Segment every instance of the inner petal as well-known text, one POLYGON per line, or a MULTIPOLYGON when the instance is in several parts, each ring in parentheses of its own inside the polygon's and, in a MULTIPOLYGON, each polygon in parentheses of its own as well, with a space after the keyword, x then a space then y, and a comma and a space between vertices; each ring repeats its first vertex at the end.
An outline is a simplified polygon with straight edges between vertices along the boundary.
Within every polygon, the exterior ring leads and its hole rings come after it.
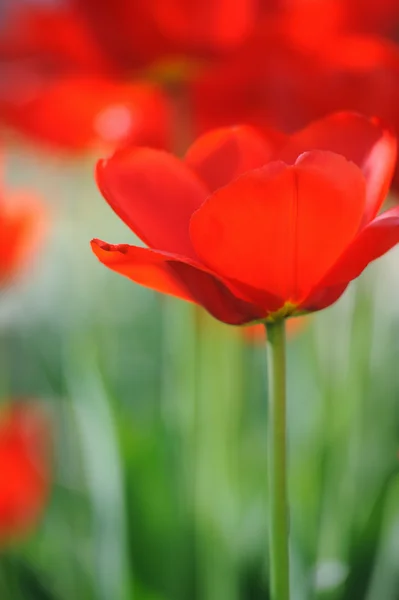
POLYGON ((265 167, 247 173, 228 186, 214 193, 192 217, 190 228, 192 243, 199 257, 212 269, 225 277, 258 290, 264 290, 286 302, 299 303, 320 280, 355 235, 362 217, 365 199, 365 185, 364 178, 359 168, 338 155, 322 152, 311 152, 301 157, 295 166, 288 166, 281 162, 270 163, 265 167))

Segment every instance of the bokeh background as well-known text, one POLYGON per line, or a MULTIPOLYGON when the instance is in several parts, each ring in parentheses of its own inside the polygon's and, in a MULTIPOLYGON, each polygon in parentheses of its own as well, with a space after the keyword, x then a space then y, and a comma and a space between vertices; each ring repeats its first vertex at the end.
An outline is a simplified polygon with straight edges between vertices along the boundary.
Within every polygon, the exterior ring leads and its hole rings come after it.
MULTIPOLYGON (((267 600, 268 594, 266 431, 267 415, 264 333, 222 325, 197 308, 139 287, 101 266, 89 250, 93 236, 113 242, 139 243, 111 210, 95 186, 94 169, 97 160, 123 144, 149 145, 183 154, 194 137, 212 127, 248 122, 275 138, 333 110, 356 110, 383 118, 395 129, 399 118, 399 3, 394 0, 262 0, 212 1, 167 0, 0 0, 0 110, 1 132, 0 238, 0 598, 7 600, 267 600), (14 229, 9 206, 22 207, 30 216, 14 229), (14 237, 20 245, 20 259, 13 264, 10 257, 14 237)), ((399 600, 399 253, 394 250, 370 267, 331 309, 288 323, 289 480, 291 509, 292 600, 399 600)), ((394 186, 386 204, 398 201, 394 186)))

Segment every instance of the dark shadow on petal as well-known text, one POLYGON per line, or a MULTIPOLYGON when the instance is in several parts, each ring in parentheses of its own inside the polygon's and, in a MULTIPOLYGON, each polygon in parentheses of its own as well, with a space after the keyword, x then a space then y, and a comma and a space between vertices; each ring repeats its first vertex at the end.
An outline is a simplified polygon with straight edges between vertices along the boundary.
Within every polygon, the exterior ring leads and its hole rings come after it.
POLYGON ((233 325, 240 325, 264 318, 267 314, 260 307, 236 297, 223 283, 214 276, 198 269, 194 270, 190 265, 184 263, 173 261, 167 261, 168 266, 176 279, 185 286, 194 301, 203 306, 212 316, 221 321, 233 325))

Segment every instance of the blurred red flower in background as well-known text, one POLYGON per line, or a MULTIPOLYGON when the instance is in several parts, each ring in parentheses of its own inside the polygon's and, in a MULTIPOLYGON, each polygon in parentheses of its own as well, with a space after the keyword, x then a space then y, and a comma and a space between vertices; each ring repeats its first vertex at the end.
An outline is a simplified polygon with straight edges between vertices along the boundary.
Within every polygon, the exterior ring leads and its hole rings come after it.
POLYGON ((189 56, 197 58, 219 55, 240 44, 250 32, 255 22, 258 12, 258 0, 187 0, 129 0, 76 0, 75 6, 87 17, 91 30, 101 46, 115 63, 126 69, 146 66, 164 57, 189 56))
POLYGON ((0 287, 4 287, 17 276, 20 270, 26 267, 36 254, 39 247, 43 240, 47 226, 47 214, 44 204, 32 193, 28 191, 22 191, 4 192, 0 189, 0 287))
POLYGON ((27 5, 18 1, 9 6, 7 25, 0 36, 0 56, 3 60, 0 90, 0 113, 6 122, 39 141, 68 150, 87 150, 99 145, 116 146, 130 142, 164 148, 172 147, 173 116, 169 98, 154 82, 145 81, 144 68, 156 67, 156 73, 169 74, 188 70, 181 62, 222 53, 242 40, 252 24, 256 0, 237 0, 233 5, 227 0, 207 0, 197 1, 167 0, 163 3, 119 0, 113 1, 72 0, 59 6, 36 3, 27 5), (105 127, 98 126, 106 120, 105 127), (229 19, 225 18, 228 7, 229 19))
POLYGON ((111 158, 99 162, 97 172, 98 187, 114 211, 150 248, 143 248, 126 244, 114 245, 98 240, 92 240, 92 250, 103 264, 138 283, 201 305, 216 318, 229 324, 241 324, 325 308, 337 300, 352 279, 356 278, 369 263, 384 253, 399 241, 399 207, 376 217, 388 190, 396 158, 396 142, 394 136, 376 120, 345 113, 330 116, 275 144, 250 127, 236 127, 213 131, 198 139, 188 151, 182 162, 166 152, 134 147, 116 152, 111 158))
POLYGON ((9 11, 7 27, 0 36, 0 115, 5 122, 40 142, 69 151, 86 151, 100 146, 108 148, 129 142, 151 145, 155 147, 169 147, 171 143, 172 119, 170 102, 159 86, 136 77, 137 81, 132 80, 133 72, 121 74, 120 64, 114 63, 99 44, 88 23, 77 8, 71 5, 53 7, 36 4, 24 6, 17 2, 9 11))
POLYGON ((275 127, 290 133, 335 110, 355 110, 370 116, 377 115, 399 130, 399 47, 391 41, 368 35, 390 34, 399 18, 399 3, 393 0, 363 2, 355 0, 238 0, 232 3, 228 0, 101 0, 72 0, 59 4, 16 1, 9 4, 7 26, 0 37, 0 55, 3 59, 3 83, 0 87, 0 114, 7 123, 40 141, 73 151, 131 143, 169 149, 183 144, 173 136, 194 137, 212 128, 244 122, 260 127, 275 127), (171 108, 177 92, 171 81, 186 86, 192 124, 182 123, 180 107, 171 108), (106 119, 106 128, 97 126, 106 119), (163 89, 154 84, 156 79, 163 89))
POLYGON ((10 404, 0 408, 0 549, 14 539, 27 534, 37 523, 45 507, 49 495, 51 476, 51 456, 52 446, 50 421, 48 416, 38 403, 24 403, 20 402, 10 404))
POLYGON ((121 83, 111 78, 66 76, 37 86, 33 81, 31 87, 19 81, 13 91, 20 89, 17 102, 8 96, 0 96, 0 110, 9 125, 21 130, 36 142, 54 146, 70 152, 79 152, 98 149, 110 149, 129 142, 163 148, 170 148, 172 127, 170 105, 162 91, 154 85, 145 83, 121 83))
POLYGON ((299 35, 304 39, 308 37, 318 36, 322 39, 323 32, 330 31, 352 32, 385 35, 397 34, 399 20, 399 3, 395 0, 260 0, 261 12, 269 17, 283 17, 291 23, 292 31, 296 30, 299 35))

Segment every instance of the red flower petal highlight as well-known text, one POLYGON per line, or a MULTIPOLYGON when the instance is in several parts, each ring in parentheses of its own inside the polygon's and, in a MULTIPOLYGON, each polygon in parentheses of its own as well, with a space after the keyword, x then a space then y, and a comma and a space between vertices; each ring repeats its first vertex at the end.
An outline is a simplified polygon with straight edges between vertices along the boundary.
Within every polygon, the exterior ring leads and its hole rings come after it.
POLYGON ((223 280, 200 265, 192 263, 189 259, 179 256, 144 248, 126 245, 111 245, 99 240, 93 240, 91 244, 92 250, 100 261, 106 266, 138 283, 156 291, 172 295, 182 299, 194 302, 202 306, 216 318, 227 323, 237 325, 256 320, 265 316, 265 312, 258 307, 236 296, 223 280))
POLYGON ((365 198, 365 182, 360 169, 340 156, 335 154, 315 151, 303 155, 292 168, 282 163, 271 163, 265 167, 246 174, 228 186, 217 191, 192 217, 190 231, 194 247, 198 255, 210 268, 224 277, 268 292, 280 297, 285 302, 299 303, 334 263, 357 232, 363 214, 365 198))
POLYGON ((168 148, 171 144, 171 107, 167 98, 158 87, 148 84, 121 84, 108 79, 94 78, 65 78, 49 83, 22 72, 19 77, 8 79, 6 88, 0 88, 0 107, 4 118, 13 126, 42 143, 73 152, 99 147, 111 149, 118 145, 129 143, 148 145, 158 148, 168 148))
POLYGON ((0 547, 6 544, 14 538, 26 534, 37 522, 43 510, 48 498, 50 483, 51 442, 50 423, 48 418, 39 405, 24 404, 12 404, 0 410, 0 547))
POLYGON ((97 168, 97 183, 103 195, 116 213, 148 246, 166 251, 195 257, 188 231, 191 215, 204 201, 209 193, 205 186, 190 169, 172 155, 147 148, 132 148, 116 152, 110 159, 99 162, 97 168))
POLYGON ((314 149, 330 151, 344 156, 362 169, 367 182, 367 199, 363 222, 368 222, 376 216, 388 192, 395 167, 397 142, 394 133, 377 118, 369 118, 353 113, 336 113, 312 123, 302 130, 289 137, 288 142, 277 154, 277 158, 289 163, 293 164, 301 153, 314 149))
POLYGON ((282 141, 286 137, 272 130, 268 136, 261 135, 254 128, 247 126, 236 126, 213 130, 198 138, 188 150, 185 157, 185 163, 193 169, 207 185, 210 190, 214 191, 235 179, 240 175, 248 171, 262 166, 270 160, 277 147, 282 146, 282 141))

